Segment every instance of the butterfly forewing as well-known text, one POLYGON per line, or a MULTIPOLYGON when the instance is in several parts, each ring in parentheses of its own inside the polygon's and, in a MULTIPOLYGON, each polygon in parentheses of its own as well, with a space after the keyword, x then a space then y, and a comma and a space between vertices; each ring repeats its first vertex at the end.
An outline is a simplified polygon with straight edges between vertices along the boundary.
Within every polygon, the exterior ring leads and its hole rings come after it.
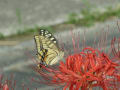
POLYGON ((57 40, 56 39, 51 33, 46 30, 40 30, 39 33, 40 35, 45 37, 46 38, 47 38, 54 43, 57 44, 57 40))

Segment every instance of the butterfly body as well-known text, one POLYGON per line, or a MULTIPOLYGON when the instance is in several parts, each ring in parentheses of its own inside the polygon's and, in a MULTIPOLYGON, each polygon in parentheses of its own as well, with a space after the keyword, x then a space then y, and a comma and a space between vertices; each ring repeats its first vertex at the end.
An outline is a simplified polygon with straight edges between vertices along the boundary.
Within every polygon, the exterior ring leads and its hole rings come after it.
POLYGON ((58 46, 57 41, 53 35, 49 32, 46 30, 40 30, 39 33, 39 35, 35 35, 34 38, 36 43, 37 51, 37 55, 40 62, 40 63, 44 64, 43 63, 46 65, 52 65, 56 64, 59 60, 63 58, 64 54, 64 52, 60 50, 58 46))

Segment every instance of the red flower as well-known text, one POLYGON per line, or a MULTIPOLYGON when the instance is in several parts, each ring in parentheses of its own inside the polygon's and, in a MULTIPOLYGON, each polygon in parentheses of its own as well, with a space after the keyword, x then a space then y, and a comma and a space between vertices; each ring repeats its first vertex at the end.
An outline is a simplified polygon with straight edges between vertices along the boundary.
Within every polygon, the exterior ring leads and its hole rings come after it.
POLYGON ((112 53, 114 57, 113 56, 113 60, 118 60, 116 61, 120 63, 120 37, 116 40, 115 36, 111 42, 112 53), (116 46, 117 44, 117 48, 115 48, 115 41, 117 41, 116 44, 117 42, 116 46))
POLYGON ((37 90, 37 88, 30 86, 32 85, 30 84, 27 85, 27 84, 22 83, 21 86, 22 87, 17 87, 16 82, 16 81, 12 79, 14 78, 12 73, 9 78, 10 79, 7 78, 6 80, 4 75, 0 75, 0 90, 18 90, 18 88, 22 90, 31 90, 31 88, 34 88, 36 90, 37 90), (28 85, 29 85, 31 85, 29 86, 30 88, 28 88, 28 85))
POLYGON ((104 52, 100 52, 99 50, 88 47, 89 48, 84 48, 80 53, 69 56, 66 58, 66 62, 65 63, 61 61, 59 67, 58 65, 58 69, 53 69, 52 67, 48 67, 42 66, 42 68, 49 72, 47 73, 36 68, 33 68, 46 80, 48 81, 44 82, 44 83, 48 84, 57 85, 64 85, 64 89, 62 90, 66 90, 66 88, 69 88, 71 90, 79 90, 81 88, 82 90, 86 90, 90 88, 92 88, 98 86, 104 89, 105 90, 111 90, 120 88, 120 87, 118 87, 120 80, 120 73, 118 73, 119 69, 116 67, 119 67, 119 65, 111 61, 110 57, 105 54, 104 52))
POLYGON ((5 79, 7 80, 3 80, 4 78, 4 76, 2 75, 0 75, 0 90, 15 90, 15 87, 16 83, 13 79, 12 81, 13 77, 11 74, 11 78, 10 76, 11 80, 5 79))
POLYGON ((9 88, 7 84, 3 85, 3 90, 9 90, 9 88))
MULTIPOLYGON (((120 37, 117 42, 118 42, 117 49, 115 44, 116 38, 113 39, 111 43, 111 48, 108 50, 113 52, 111 53, 107 53, 103 52, 105 49, 106 44, 107 46, 107 39, 106 39, 108 32, 101 34, 101 38, 99 38, 98 47, 100 50, 92 48, 93 47, 86 47, 85 42, 85 36, 84 34, 83 47, 84 47, 81 52, 79 52, 77 51, 80 51, 79 44, 79 40, 77 37, 75 40, 72 38, 75 38, 73 34, 71 35, 75 54, 71 55, 67 55, 69 56, 65 59, 65 62, 60 61, 60 65, 56 66, 57 67, 52 66, 48 66, 40 65, 42 66, 42 70, 36 67, 33 67, 33 69, 37 72, 43 77, 44 81, 40 80, 42 79, 38 80, 38 81, 33 78, 33 81, 46 84, 51 85, 63 86, 63 90, 67 90, 65 89, 69 88, 69 90, 80 90, 78 89, 85 90, 91 89, 94 87, 100 87, 104 90, 119 90, 120 86, 120 49, 119 51, 120 45, 120 37), (76 49, 75 41, 77 41, 77 47, 76 49), (78 53, 76 55, 76 52, 78 52, 78 53)), ((96 44, 96 42, 93 43, 96 44)), ((94 46, 96 46, 95 44, 94 46)))

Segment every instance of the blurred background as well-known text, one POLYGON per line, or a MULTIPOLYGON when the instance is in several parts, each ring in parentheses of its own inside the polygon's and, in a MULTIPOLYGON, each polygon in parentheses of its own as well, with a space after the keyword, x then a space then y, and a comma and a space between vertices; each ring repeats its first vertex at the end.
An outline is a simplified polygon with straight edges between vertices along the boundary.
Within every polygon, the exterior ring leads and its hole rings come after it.
POLYGON ((79 37, 80 45, 81 48, 82 46, 82 42, 85 31, 86 37, 86 44, 90 46, 93 46, 93 42, 96 36, 99 40, 100 34, 104 29, 105 32, 109 32, 109 37, 107 38, 108 42, 107 46, 109 47, 111 38, 111 37, 120 35, 118 32, 119 27, 120 23, 120 0, 0 0, 0 74, 4 74, 5 78, 9 77, 13 74, 14 76, 13 80, 16 80, 16 90, 21 90, 22 84, 25 84, 25 88, 26 87, 32 88, 29 90, 35 90, 35 86, 36 87, 40 90, 54 90, 55 87, 51 87, 46 85, 38 84, 31 83, 31 77, 38 77, 39 75, 35 73, 29 65, 33 64, 32 57, 36 60, 35 54, 36 56, 36 49, 34 41, 33 36, 37 34, 38 32, 37 33, 38 28, 41 29, 46 29, 53 33, 60 43, 67 43, 67 47, 63 46, 67 49, 71 48, 71 51, 73 51, 72 41, 70 31, 73 30, 74 34, 79 37))

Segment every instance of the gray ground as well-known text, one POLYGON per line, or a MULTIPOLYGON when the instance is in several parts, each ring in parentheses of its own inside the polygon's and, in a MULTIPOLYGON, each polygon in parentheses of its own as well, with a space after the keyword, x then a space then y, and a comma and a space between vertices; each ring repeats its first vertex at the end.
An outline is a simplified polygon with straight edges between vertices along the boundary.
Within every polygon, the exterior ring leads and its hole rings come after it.
MULTIPOLYGON (((45 25, 56 24, 62 22, 66 20, 69 13, 75 12, 79 13, 82 8, 87 7, 85 2, 84 2, 80 0, 34 0, 0 0, 0 32, 6 35, 9 35, 15 33, 19 29, 25 27, 31 27, 45 25), (18 17, 21 17, 21 22, 19 22, 18 17), (17 12, 18 16, 16 14, 17 12)), ((28 66, 31 64, 33 64, 32 57, 33 56, 35 60, 35 55, 36 53, 34 40, 32 39, 33 40, 28 40, 12 46, 0 46, 0 69, 1 69, 0 73, 5 73, 6 76, 10 76, 10 74, 14 73, 14 79, 17 80, 17 87, 20 87, 21 83, 25 83, 26 84, 30 83, 31 77, 35 77, 39 76, 28 66)), ((93 44, 93 41, 96 37, 99 38, 103 28, 107 33, 109 28, 109 35, 108 40, 107 47, 109 47, 111 38, 114 36, 119 36, 120 32, 116 31, 118 30, 117 24, 116 24, 119 19, 114 19, 109 21, 102 23, 98 23, 94 26, 90 28, 74 28, 75 36, 79 36, 79 43, 81 48, 82 46, 83 34, 85 30, 86 32, 86 44, 90 46, 94 45, 93 44)), ((73 51, 72 41, 70 31, 64 31, 66 32, 56 33, 55 35, 57 39, 58 39, 60 43, 67 43, 65 47, 65 49, 73 51)), ((109 6, 114 6, 119 3, 119 0, 91 0, 89 3, 95 7, 103 8, 109 6)), ((54 90, 55 87, 48 87, 47 85, 39 84, 34 84, 32 83, 31 87, 33 87, 29 90, 36 90, 32 88, 35 87, 39 87, 39 90, 54 90)), ((19 88, 17 88, 17 90, 22 90, 19 88)), ((96 41, 98 41, 97 38, 96 41)), ((27 86, 30 87, 30 85, 27 86)))
MULTIPOLYGON (((30 82, 31 78, 31 77, 35 77, 39 76, 28 66, 31 64, 33 64, 32 57, 34 57, 36 53, 34 40, 32 39, 33 40, 25 41, 17 45, 13 46, 0 46, 0 68, 2 68, 4 73, 9 76, 12 73, 14 73, 14 79, 16 79, 18 81, 17 84, 19 86, 22 84, 20 83, 25 83, 25 84, 30 82)), ((97 42, 99 37, 100 37, 103 30, 103 28, 105 32, 109 33, 107 47, 109 47, 111 38, 114 36, 119 36, 120 34, 120 32, 118 32, 118 28, 116 24, 116 23, 118 20, 119 19, 115 19, 106 22, 102 24, 96 24, 95 26, 88 29, 89 28, 78 28, 73 30, 73 33, 75 33, 75 36, 78 37, 79 37, 79 43, 80 47, 82 47, 82 43, 84 30, 86 31, 86 45, 93 46, 94 39, 97 37, 96 42, 97 42), (108 30, 109 27, 109 32, 108 30), (96 33, 97 31, 97 35, 96 33)), ((71 50, 73 53, 73 49, 71 36, 70 32, 66 31, 65 32, 57 33, 55 35, 57 39, 58 39, 60 43, 66 43, 64 47, 68 51, 64 53, 66 53, 71 50), (63 40, 64 38, 64 42, 63 40)), ((31 87, 34 87, 38 85, 39 89, 40 90, 53 90, 54 87, 49 87, 45 85, 39 84, 35 85, 32 83, 31 87)), ((18 89, 16 90, 20 90, 22 89, 18 89)), ((29 87, 31 86, 29 85, 28 85, 29 87)), ((33 88, 32 90, 34 90, 33 88)), ((75 40, 76 42, 76 39, 75 40)))
POLYGON ((119 0, 34 0, 0 0, 0 32, 4 34, 5 35, 9 35, 15 33, 20 29, 34 27, 36 26, 56 24, 65 21, 67 19, 69 14, 73 12, 75 12, 80 13, 80 12, 82 9, 90 6, 96 9, 96 7, 102 9, 109 6, 117 6, 115 5, 119 4, 119 0))

